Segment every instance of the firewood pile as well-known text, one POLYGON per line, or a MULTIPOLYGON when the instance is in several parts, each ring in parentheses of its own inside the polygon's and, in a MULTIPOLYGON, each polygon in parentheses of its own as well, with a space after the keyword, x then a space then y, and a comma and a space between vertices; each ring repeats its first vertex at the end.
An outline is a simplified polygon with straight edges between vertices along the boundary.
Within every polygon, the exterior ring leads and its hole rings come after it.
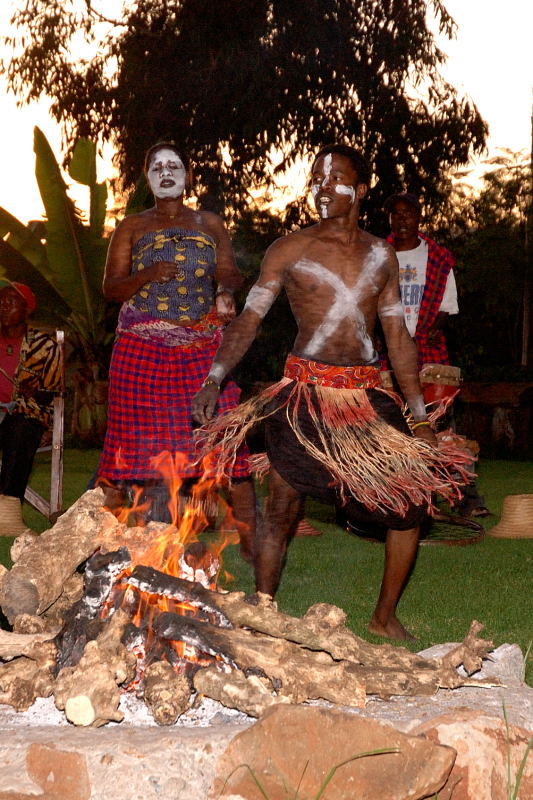
POLYGON ((74 725, 97 726, 124 718, 119 706, 121 692, 128 690, 142 696, 154 720, 161 725, 173 724, 190 706, 195 697, 202 694, 256 718, 272 704, 323 700, 343 706, 364 706, 367 695, 427 695, 465 685, 495 685, 460 676, 460 665, 469 677, 481 668, 482 660, 492 648, 492 642, 477 638, 483 626, 474 621, 462 644, 440 659, 425 659, 399 646, 370 644, 352 633, 345 625, 346 613, 334 606, 322 603, 312 606, 301 619, 282 614, 270 597, 258 595, 246 599, 241 591, 227 593, 209 588, 209 566, 191 567, 188 556, 202 553, 198 542, 188 548, 175 528, 168 534, 168 526, 156 522, 144 527, 131 527, 103 508, 103 491, 90 490, 43 535, 18 537, 12 548, 13 567, 0 573, 0 607, 14 630, 0 632, 0 702, 25 712, 38 697, 54 696, 55 704, 74 725), (142 561, 161 529, 166 529, 166 551, 171 541, 181 551, 184 579, 142 561))

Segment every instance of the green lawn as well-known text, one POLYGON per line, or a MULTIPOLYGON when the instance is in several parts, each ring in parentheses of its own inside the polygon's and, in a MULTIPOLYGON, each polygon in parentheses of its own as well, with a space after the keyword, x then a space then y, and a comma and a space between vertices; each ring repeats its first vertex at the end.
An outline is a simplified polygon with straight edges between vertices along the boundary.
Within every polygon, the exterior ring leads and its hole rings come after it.
MULTIPOLYGON (((518 643, 525 652, 533 639, 533 539, 507 540, 486 537, 481 542, 464 547, 434 545, 420 547, 416 567, 400 604, 399 613, 402 620, 419 638, 414 649, 421 649, 436 643, 461 640, 474 618, 486 625, 485 633, 497 645, 507 642, 518 643)), ((277 599, 281 610, 300 616, 315 602, 328 602, 342 607, 348 615, 348 624, 354 632, 372 641, 380 641, 365 631, 374 606, 382 572, 383 546, 346 533, 335 525, 332 508, 308 500, 307 517, 323 530, 323 536, 295 539, 290 548, 286 567, 277 599)), ((531 493, 533 489, 533 462, 494 460, 485 460, 478 465, 479 487, 495 516, 486 521, 487 530, 498 521, 504 496, 514 493, 531 493)), ((70 449, 65 452, 65 508, 84 491, 98 461, 99 451, 70 449)), ((253 591, 253 576, 250 567, 240 560, 236 547, 226 549, 225 568, 234 576, 227 588, 253 591)), ((41 455, 31 483, 38 491, 45 488, 48 472, 47 455, 41 455)), ((38 513, 25 506, 24 514, 28 525, 42 532, 48 525, 38 513)), ((8 565, 8 541, 0 541, 0 561, 8 565)), ((533 686, 533 651, 528 658, 528 682, 533 686)))

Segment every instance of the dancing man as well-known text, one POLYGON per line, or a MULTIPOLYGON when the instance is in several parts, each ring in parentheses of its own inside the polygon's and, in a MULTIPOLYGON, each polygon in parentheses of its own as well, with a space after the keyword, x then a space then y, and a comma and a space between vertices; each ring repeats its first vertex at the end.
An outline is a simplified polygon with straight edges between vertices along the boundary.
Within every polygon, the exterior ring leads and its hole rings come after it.
POLYGON ((319 152, 312 166, 312 191, 320 222, 275 241, 265 255, 257 281, 250 291, 243 311, 228 327, 202 388, 193 400, 193 416, 203 425, 204 446, 217 456, 220 474, 230 466, 249 427, 258 419, 265 418, 266 448, 270 464, 269 493, 265 508, 265 529, 255 560, 256 590, 273 596, 277 588, 288 543, 305 494, 343 505, 348 517, 387 524, 384 573, 379 597, 369 628, 375 634, 399 640, 410 636, 396 615, 396 607, 416 556, 420 524, 428 514, 434 490, 452 498, 456 493, 450 459, 436 448, 436 439, 428 421, 418 377, 416 347, 407 330, 399 294, 398 264, 393 247, 358 227, 359 208, 370 181, 369 166, 358 151, 343 145, 332 145, 319 152), (250 346, 262 320, 282 289, 286 291, 299 330, 281 382, 230 412, 214 417, 220 384, 250 346), (396 400, 381 387, 373 333, 377 315, 381 321, 391 361, 412 419, 409 427, 396 400))

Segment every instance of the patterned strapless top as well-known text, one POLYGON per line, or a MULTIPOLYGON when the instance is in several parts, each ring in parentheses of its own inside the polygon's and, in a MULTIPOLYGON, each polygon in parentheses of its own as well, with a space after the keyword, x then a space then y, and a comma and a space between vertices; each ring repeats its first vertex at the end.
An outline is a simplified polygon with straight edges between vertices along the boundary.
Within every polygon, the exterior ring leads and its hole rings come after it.
POLYGON ((177 267, 177 277, 166 283, 147 283, 136 292, 126 305, 157 319, 170 319, 185 322, 197 320, 206 315, 214 306, 214 288, 213 283, 216 264, 216 244, 212 237, 204 232, 179 228, 171 228, 149 232, 141 237, 132 247, 132 273, 139 272, 157 261, 175 262, 177 267))

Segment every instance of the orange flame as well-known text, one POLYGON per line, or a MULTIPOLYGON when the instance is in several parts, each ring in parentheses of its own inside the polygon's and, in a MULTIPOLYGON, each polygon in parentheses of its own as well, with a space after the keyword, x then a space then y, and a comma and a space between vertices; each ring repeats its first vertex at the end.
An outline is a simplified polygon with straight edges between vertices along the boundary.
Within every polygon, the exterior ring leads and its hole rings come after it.
MULTIPOLYGON (((185 454, 164 451, 152 460, 152 465, 161 475, 169 491, 169 509, 171 521, 167 528, 156 535, 153 542, 117 580, 116 589, 122 591, 129 607, 135 606, 131 621, 137 626, 148 624, 148 633, 144 651, 148 652, 153 641, 152 622, 156 614, 167 611, 190 616, 197 615, 198 611, 194 606, 140 591, 128 585, 128 575, 138 563, 149 566, 167 574, 199 582, 208 588, 215 589, 222 568, 221 557, 226 545, 237 544, 246 525, 235 518, 231 507, 222 496, 220 485, 213 476, 207 460, 203 463, 204 474, 193 486, 189 494, 182 493, 184 471, 188 463, 185 454), (211 537, 206 541, 200 541, 199 536, 210 529, 217 532, 217 537, 211 537)), ((136 486, 132 506, 128 509, 113 510, 114 515, 122 522, 127 523, 129 517, 136 512, 146 511, 148 503, 139 503, 144 488, 136 486)), ((190 661, 198 661, 198 656, 194 648, 182 642, 171 642, 171 646, 181 658, 190 661)))

